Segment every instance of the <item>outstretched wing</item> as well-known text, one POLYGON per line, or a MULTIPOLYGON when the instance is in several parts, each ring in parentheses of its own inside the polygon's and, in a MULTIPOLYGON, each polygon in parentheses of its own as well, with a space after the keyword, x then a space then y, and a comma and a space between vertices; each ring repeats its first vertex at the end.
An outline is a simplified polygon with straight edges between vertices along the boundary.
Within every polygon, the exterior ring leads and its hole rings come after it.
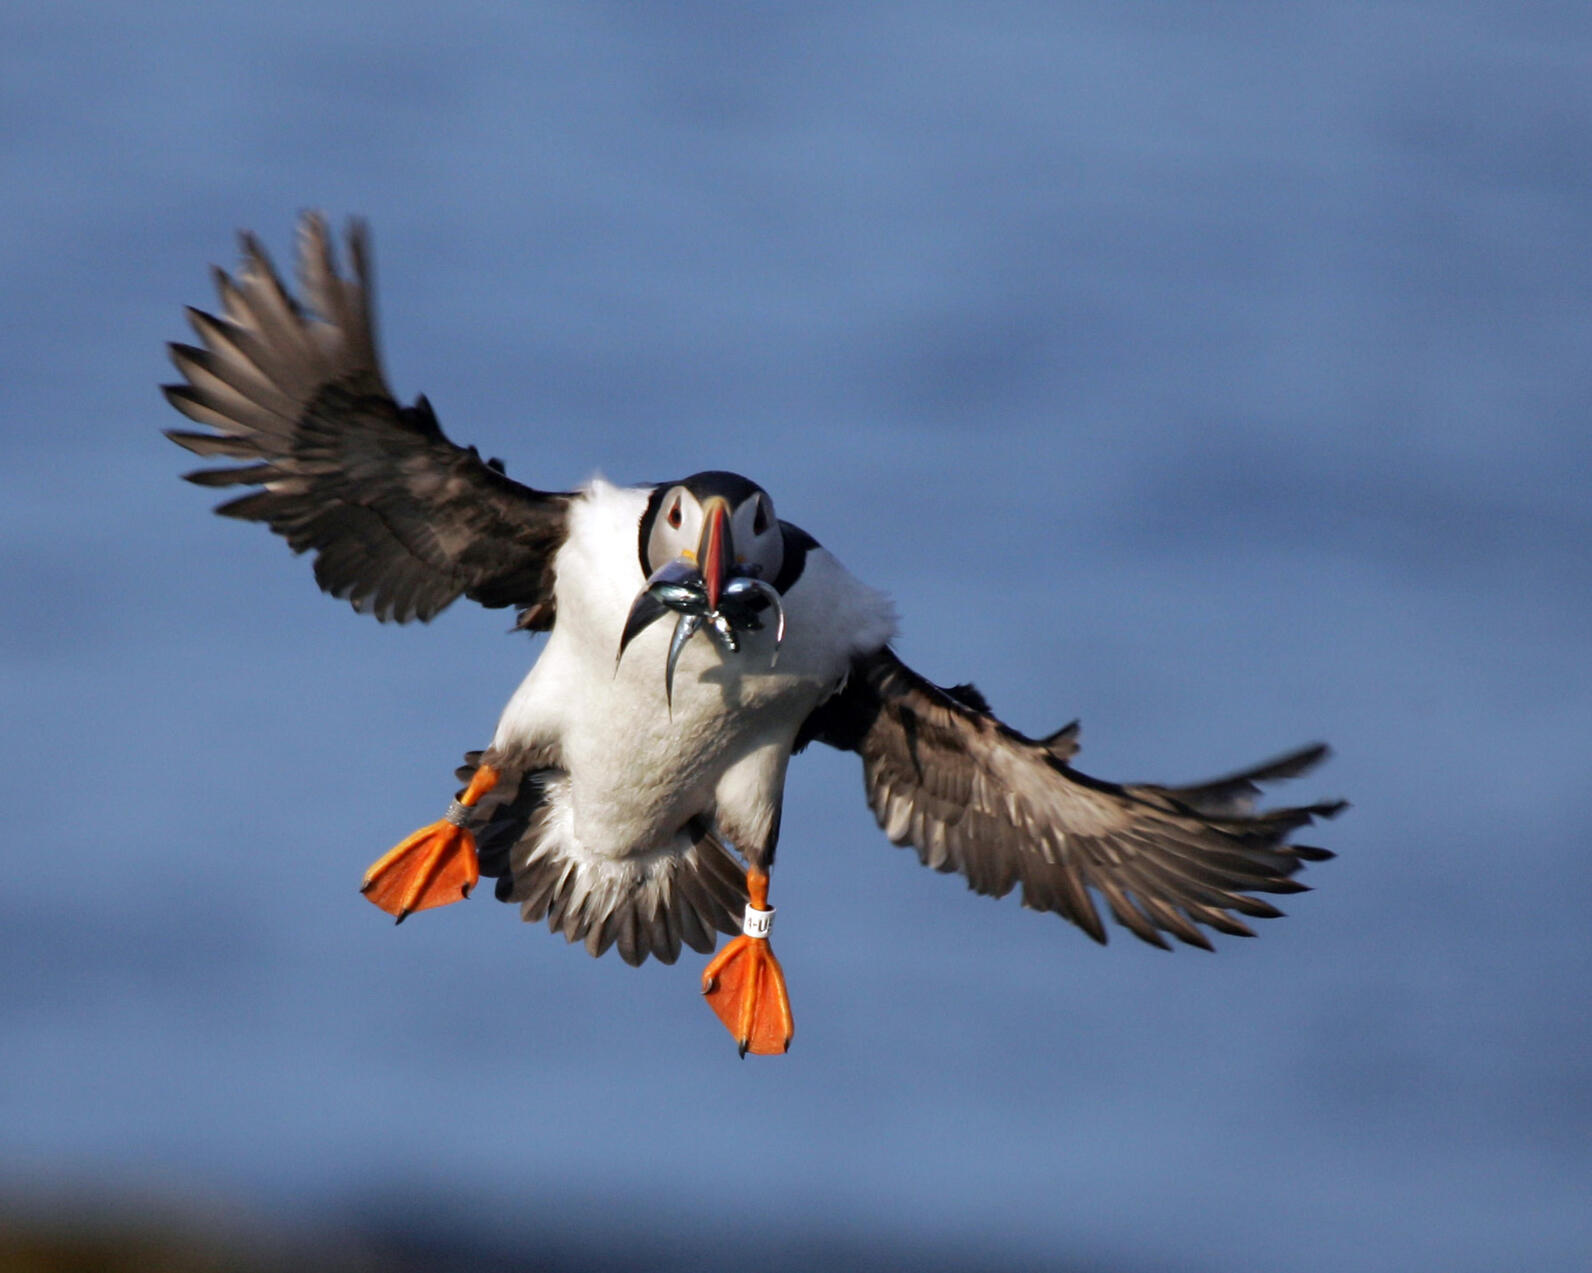
POLYGON ((198 469, 186 478, 204 486, 248 485, 259 489, 217 507, 221 515, 265 522, 298 552, 315 551, 315 575, 322 589, 385 621, 429 620, 462 594, 490 607, 520 606, 523 626, 546 627, 552 622, 552 561, 564 538, 568 494, 535 491, 505 477, 500 465, 446 439, 424 397, 406 408, 396 403, 380 367, 372 315, 368 235, 362 223, 353 224, 347 236, 353 276, 339 274, 324 219, 309 213, 299 227, 299 278, 303 304, 289 295, 255 237, 242 235, 243 265, 236 279, 216 270, 221 316, 187 310, 202 346, 172 343, 170 356, 187 382, 163 388, 173 407, 216 432, 167 431, 173 441, 202 456, 245 461, 240 466, 198 469))
POLYGON ((1030 739, 998 721, 972 686, 943 689, 918 676, 886 648, 855 660, 847 685, 810 718, 803 735, 861 754, 869 803, 891 841, 915 846, 922 861, 940 872, 960 871, 975 891, 999 897, 1021 883, 1024 906, 1062 914, 1103 944, 1107 935, 1089 890, 1099 893, 1117 920, 1150 944, 1169 949, 1162 933, 1210 950, 1202 925, 1234 935, 1254 935, 1233 913, 1273 918, 1282 912, 1250 894, 1298 892, 1306 887, 1291 878, 1305 862, 1331 858, 1330 852, 1285 842, 1292 830, 1342 809, 1341 802, 1254 812, 1259 782, 1300 775, 1328 754, 1319 743, 1226 779, 1184 788, 1113 784, 1082 775, 1067 763, 1078 747, 1076 722, 1044 739, 1030 739))

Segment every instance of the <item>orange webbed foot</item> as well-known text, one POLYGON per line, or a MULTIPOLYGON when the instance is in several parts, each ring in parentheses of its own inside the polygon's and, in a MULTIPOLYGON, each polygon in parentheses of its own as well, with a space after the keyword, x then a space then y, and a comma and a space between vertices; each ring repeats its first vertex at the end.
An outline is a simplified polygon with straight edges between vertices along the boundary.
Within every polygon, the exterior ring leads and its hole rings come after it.
POLYGON ((369 900, 401 923, 408 914, 466 899, 480 877, 474 837, 468 830, 443 819, 415 832, 373 864, 367 872, 360 892, 369 900))
POLYGON ((483 795, 495 786, 499 775, 490 766, 481 765, 447 817, 413 833, 368 868, 361 889, 363 896, 401 922, 411 913, 467 899, 480 877, 474 835, 458 823, 483 795))
POLYGON ((787 989, 780 965, 766 939, 743 935, 732 940, 703 971, 703 993, 712 1008, 737 1041, 740 1054, 775 1055, 787 1052, 795 1029, 787 989))
POLYGON ((736 1040, 740 1054, 777 1055, 788 1051, 795 1030, 785 978, 766 937, 744 935, 734 938, 703 970, 703 993, 711 1007, 736 1040))

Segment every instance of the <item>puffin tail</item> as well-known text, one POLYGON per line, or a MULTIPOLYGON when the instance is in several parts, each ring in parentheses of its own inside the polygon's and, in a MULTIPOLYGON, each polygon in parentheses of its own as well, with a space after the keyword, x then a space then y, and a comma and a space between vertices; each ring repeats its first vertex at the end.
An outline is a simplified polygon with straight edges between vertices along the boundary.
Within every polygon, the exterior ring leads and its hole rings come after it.
POLYGON ((683 945, 705 954, 713 951, 719 932, 737 935, 746 899, 745 869, 719 837, 695 821, 651 852, 623 857, 600 854, 581 846, 574 836, 567 773, 538 756, 515 757, 496 751, 469 753, 457 776, 467 785, 483 762, 499 772, 498 785, 481 801, 469 827, 476 837, 480 875, 496 878, 495 897, 519 905, 525 922, 546 920, 550 929, 584 945, 591 955, 600 956, 612 946, 629 965, 640 965, 650 954, 668 965, 675 962, 683 945))

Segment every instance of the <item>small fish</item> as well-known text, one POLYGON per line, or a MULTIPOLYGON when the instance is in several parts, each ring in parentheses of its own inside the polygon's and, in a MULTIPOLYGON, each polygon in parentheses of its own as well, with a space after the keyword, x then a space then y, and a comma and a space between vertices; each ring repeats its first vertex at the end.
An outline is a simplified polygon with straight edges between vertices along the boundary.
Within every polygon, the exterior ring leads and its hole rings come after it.
POLYGON ((686 562, 671 561, 654 573, 637 596, 627 617, 616 656, 616 669, 631 641, 654 622, 668 612, 703 615, 707 613, 707 596, 701 574, 686 562))
POLYGON ((709 610, 703 575, 687 561, 671 561, 652 574, 636 598, 627 617, 616 657, 616 671, 625 651, 634 638, 669 611, 680 615, 671 638, 666 671, 666 698, 672 709, 672 685, 679 657, 692 636, 706 625, 715 644, 726 654, 740 652, 740 633, 763 630, 762 612, 772 608, 776 617, 775 643, 769 666, 774 667, 785 635, 785 613, 777 590, 753 574, 740 574, 728 580, 719 598, 719 609, 709 610))
POLYGON ((666 701, 672 717, 672 688, 677 662, 685 646, 703 623, 702 614, 688 613, 680 616, 671 639, 666 668, 665 688, 666 692, 666 701))
POLYGON ((705 614, 708 606, 705 589, 699 584, 695 585, 683 583, 661 582, 648 589, 649 593, 669 608, 681 613, 705 614))
POLYGON ((709 630, 716 643, 725 654, 739 652, 739 644, 736 630, 721 610, 710 612, 706 617, 710 626, 709 630))
POLYGON ((775 646, 770 659, 770 669, 776 664, 786 631, 785 614, 779 593, 769 584, 756 577, 747 575, 734 578, 727 584, 721 597, 720 611, 728 614, 732 625, 744 630, 760 630, 763 626, 758 614, 771 606, 776 616, 775 646))

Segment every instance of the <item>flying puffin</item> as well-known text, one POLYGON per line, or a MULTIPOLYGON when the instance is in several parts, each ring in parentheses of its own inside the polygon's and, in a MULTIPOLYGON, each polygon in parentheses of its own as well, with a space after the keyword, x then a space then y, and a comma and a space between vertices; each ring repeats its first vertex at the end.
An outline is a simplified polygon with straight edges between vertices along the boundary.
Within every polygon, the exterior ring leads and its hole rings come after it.
POLYGON ((1254 894, 1303 891, 1294 873, 1331 853, 1287 841, 1294 830, 1344 807, 1337 801, 1257 812, 1258 783, 1302 775, 1328 753, 1317 744, 1216 781, 1182 787, 1104 782, 1076 771, 1077 722, 1035 739, 1002 724, 971 684, 940 688, 904 665, 889 646, 896 627, 888 598, 855 578, 808 533, 778 518, 770 494, 748 478, 718 470, 631 488, 594 480, 575 492, 533 490, 445 436, 426 398, 401 406, 387 384, 376 346, 368 233, 357 221, 348 230, 349 275, 339 271, 325 220, 310 213, 298 227, 299 300, 293 298, 252 234, 241 235, 243 262, 236 278, 215 270, 220 313, 187 310, 200 344, 169 346, 183 382, 163 389, 175 409, 214 432, 168 431, 189 452, 240 462, 187 474, 199 486, 254 488, 216 512, 269 525, 298 553, 312 551, 319 587, 382 621, 428 621, 460 597, 518 611, 517 629, 548 633, 545 648, 503 712, 489 746, 466 757, 459 792, 440 820, 414 833, 369 867, 362 893, 396 918, 468 897, 481 874, 496 878, 496 895, 598 956, 614 947, 628 964, 714 950, 719 932, 734 938, 704 968, 702 990, 744 1054, 785 1052, 794 1032, 785 979, 770 946, 769 890, 789 758, 814 740, 859 754, 868 801, 886 835, 940 872, 960 872, 974 891, 999 897, 1020 886, 1023 905, 1064 916, 1102 944, 1108 938, 1091 892, 1138 938, 1167 950, 1166 935, 1211 950, 1205 929, 1252 936, 1241 918, 1281 914, 1254 894))

